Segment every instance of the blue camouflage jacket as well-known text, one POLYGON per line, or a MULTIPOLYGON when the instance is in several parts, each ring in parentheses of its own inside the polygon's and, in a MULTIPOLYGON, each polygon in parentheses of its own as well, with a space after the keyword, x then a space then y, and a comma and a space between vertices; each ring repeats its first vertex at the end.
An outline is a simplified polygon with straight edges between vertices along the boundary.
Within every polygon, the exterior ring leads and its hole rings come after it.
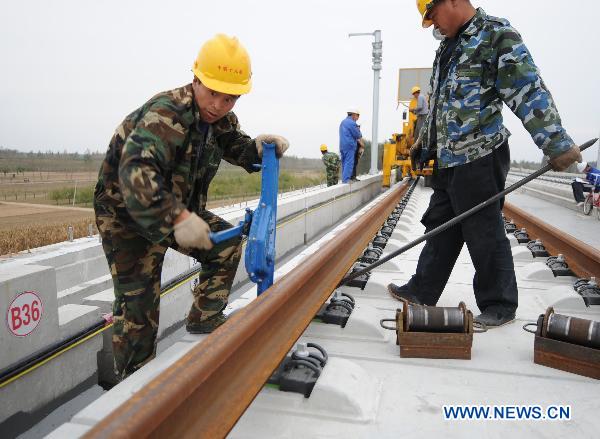
POLYGON ((429 111, 422 133, 423 157, 427 157, 431 148, 437 148, 438 167, 442 168, 458 166, 487 155, 506 141, 511 134, 503 124, 502 109, 504 101, 521 121, 537 146, 551 158, 573 147, 573 142, 561 124, 561 120, 553 99, 520 35, 505 19, 489 16, 479 7, 472 21, 460 36, 460 40, 449 61, 448 75, 440 82, 440 58, 447 40, 442 41, 437 51, 430 86, 431 97, 430 108, 437 111, 429 111), (437 139, 430 139, 432 123, 436 123, 437 139))

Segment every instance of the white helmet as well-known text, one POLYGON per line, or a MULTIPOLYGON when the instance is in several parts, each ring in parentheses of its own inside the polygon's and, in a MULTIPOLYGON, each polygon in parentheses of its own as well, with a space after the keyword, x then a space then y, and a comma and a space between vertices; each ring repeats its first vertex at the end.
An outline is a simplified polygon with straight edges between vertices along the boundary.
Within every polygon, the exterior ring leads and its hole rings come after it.
POLYGON ((354 107, 347 109, 347 113, 350 113, 360 115, 360 111, 355 107, 354 107))
POLYGON ((588 164, 587 162, 580 162, 582 163, 577 163, 576 168, 577 166, 577 171, 581 173, 587 168, 588 164))

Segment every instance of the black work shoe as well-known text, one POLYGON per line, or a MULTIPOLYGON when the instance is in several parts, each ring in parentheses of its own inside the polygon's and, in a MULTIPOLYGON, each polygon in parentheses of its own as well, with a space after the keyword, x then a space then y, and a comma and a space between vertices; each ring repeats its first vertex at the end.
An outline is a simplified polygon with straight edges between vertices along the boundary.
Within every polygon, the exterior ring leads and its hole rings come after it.
POLYGON ((217 328, 227 321, 227 317, 221 312, 210 318, 202 321, 197 322, 187 321, 186 324, 186 329, 189 333, 194 334, 206 334, 211 333, 217 328))
POLYGON ((398 286, 390 282, 387 287, 390 295, 394 298, 398 300, 406 300, 411 303, 419 305, 423 304, 421 300, 415 296, 410 293, 406 287, 406 285, 402 286, 398 286))
POLYGON ((481 314, 474 318, 474 323, 480 323, 485 325, 488 329, 491 328, 499 327, 512 322, 515 320, 515 312, 508 311, 496 309, 489 308, 484 310, 481 314))

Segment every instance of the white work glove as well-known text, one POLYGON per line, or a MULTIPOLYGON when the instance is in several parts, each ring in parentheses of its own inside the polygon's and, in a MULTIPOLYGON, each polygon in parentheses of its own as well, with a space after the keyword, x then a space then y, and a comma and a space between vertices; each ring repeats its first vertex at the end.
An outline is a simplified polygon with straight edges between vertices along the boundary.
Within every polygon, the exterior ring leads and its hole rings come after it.
POLYGON ((571 165, 576 162, 581 163, 582 161, 582 156, 580 151, 579 146, 575 145, 568 150, 549 160, 550 165, 554 171, 564 171, 571 165))
POLYGON ((258 153, 259 157, 262 157, 262 152, 263 148, 262 144, 263 142, 267 143, 276 144, 276 157, 281 158, 289 146, 289 141, 282 136, 269 134, 262 134, 257 136, 255 140, 258 153))
POLYGON ((174 225, 174 234, 176 242, 183 248, 197 248, 203 250, 210 250, 213 246, 209 236, 210 230, 209 225, 195 213, 191 213, 188 217, 174 225))

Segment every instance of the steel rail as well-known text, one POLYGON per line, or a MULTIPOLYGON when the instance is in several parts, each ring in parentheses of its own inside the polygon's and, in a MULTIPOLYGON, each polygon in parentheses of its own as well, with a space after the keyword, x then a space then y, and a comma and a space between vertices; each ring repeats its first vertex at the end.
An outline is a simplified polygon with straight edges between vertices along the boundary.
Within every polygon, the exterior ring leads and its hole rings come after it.
POLYGON ((600 251, 589 245, 567 234, 562 230, 558 229, 531 215, 519 208, 509 203, 505 203, 503 208, 505 217, 512 220, 520 228, 525 228, 531 239, 541 239, 544 245, 550 254, 556 255, 560 253, 564 255, 569 266, 576 275, 581 278, 587 278, 594 276, 600 279, 600 251))
POLYGON ((281 278, 262 295, 232 316, 228 321, 140 390, 87 433, 86 438, 192 437, 224 437, 232 428, 261 389, 268 378, 309 324, 317 312, 387 218, 408 188, 408 183, 394 187, 368 211, 320 248, 318 252, 306 258, 298 267, 281 278))
MULTIPOLYGON (((112 320, 107 321, 104 317, 92 325, 71 337, 60 341, 50 346, 36 352, 15 364, 10 365, 0 371, 0 389, 10 384, 85 342, 90 340, 97 335, 113 327, 112 320)), ((179 287, 195 278, 201 270, 201 266, 199 264, 167 281, 161 286, 161 298, 172 292, 179 287)), ((296 220, 304 218, 307 214, 326 207, 348 197, 353 196, 356 192, 350 192, 335 198, 322 202, 293 215, 283 218, 277 224, 277 229, 296 220)), ((245 247, 246 243, 245 237, 242 246, 245 247)))

